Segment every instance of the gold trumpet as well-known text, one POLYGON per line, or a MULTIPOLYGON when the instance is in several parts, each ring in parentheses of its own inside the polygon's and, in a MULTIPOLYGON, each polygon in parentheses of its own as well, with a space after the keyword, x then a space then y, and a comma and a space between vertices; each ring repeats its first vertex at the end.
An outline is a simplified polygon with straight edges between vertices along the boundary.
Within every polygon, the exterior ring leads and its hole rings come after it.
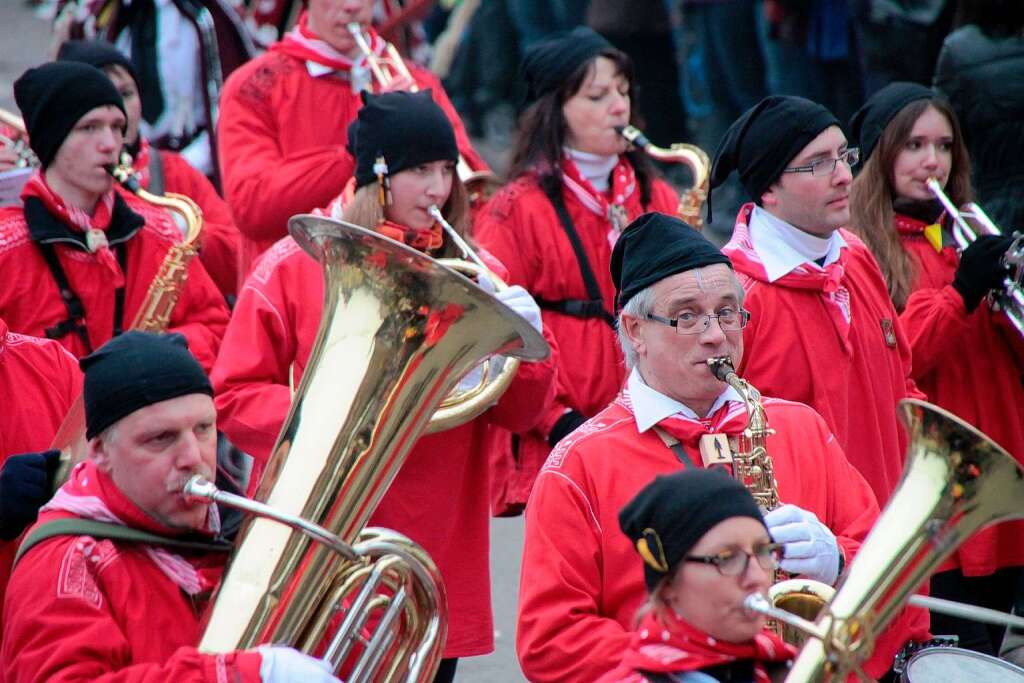
POLYGON ((14 137, 0 134, 0 144, 15 153, 17 157, 15 168, 39 168, 40 162, 28 143, 27 132, 23 119, 19 116, 0 107, 0 124, 12 129, 15 133, 14 137))
MULTIPOLYGON (((348 681, 431 681, 438 665, 445 638, 446 605, 441 581, 426 554, 398 533, 363 529, 440 402, 467 371, 494 352, 539 360, 550 352, 542 337, 526 321, 466 279, 418 251, 352 224, 313 216, 295 216, 288 223, 294 240, 322 265, 325 282, 324 309, 310 361, 254 499, 295 520, 300 532, 260 518, 247 520, 239 534, 236 548, 207 617, 199 648, 206 652, 225 652, 266 643, 290 644, 308 653, 328 641, 328 660, 336 669, 343 664, 374 614, 381 617, 348 681), (328 627, 339 610, 345 611, 342 627, 336 634, 328 627), (390 589, 377 594, 378 584, 390 589)), ((215 495, 193 481, 188 494, 211 498, 215 495)))
MULTIPOLYGON (((410 91, 415 93, 419 90, 409 70, 396 47, 390 42, 384 42, 384 55, 378 55, 371 46, 359 22, 350 22, 347 27, 364 58, 380 90, 386 91, 392 89, 396 80, 408 82, 410 91)), ((460 154, 456 167, 456 172, 460 181, 466 186, 471 206, 477 206, 491 197, 501 186, 501 181, 494 173, 488 170, 474 171, 460 154)))
MULTIPOLYGON (((1017 231, 1014 235, 1014 240, 1003 257, 1003 265, 1010 267, 1010 274, 1005 277, 1000 290, 990 293, 989 304, 993 311, 1002 311, 1019 334, 1024 337, 1024 233, 1017 231)), ((946 194, 937 179, 931 177, 927 182, 928 188, 940 202, 953 221, 951 233, 961 253, 981 235, 992 235, 1001 236, 1003 233, 978 204, 972 202, 958 208, 946 194)))
POLYGON ((654 145, 639 129, 630 124, 617 129, 622 136, 632 144, 642 149, 647 155, 656 160, 669 163, 683 163, 691 169, 694 181, 692 187, 683 193, 677 209, 677 216, 699 232, 704 226, 703 209, 708 196, 711 164, 709 157, 700 147, 687 143, 674 143, 668 149, 654 145))

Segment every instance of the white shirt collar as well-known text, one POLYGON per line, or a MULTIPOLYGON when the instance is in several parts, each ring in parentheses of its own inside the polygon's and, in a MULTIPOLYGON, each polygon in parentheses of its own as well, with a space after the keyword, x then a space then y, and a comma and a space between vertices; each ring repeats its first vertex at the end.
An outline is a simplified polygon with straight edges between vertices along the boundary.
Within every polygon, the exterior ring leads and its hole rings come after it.
POLYGON ((834 231, 828 238, 821 238, 802 231, 760 207, 755 206, 749 219, 749 231, 751 242, 755 251, 760 258, 770 282, 777 280, 802 265, 820 270, 823 269, 815 261, 824 257, 824 265, 829 265, 839 259, 841 249, 848 245, 838 230, 834 231))
POLYGON ((603 156, 580 151, 569 147, 565 147, 565 152, 576 165, 582 176, 588 180, 595 190, 602 193, 607 192, 610 186, 609 177, 619 160, 618 155, 603 156))
MULTIPOLYGON (((665 418, 678 414, 691 419, 700 420, 704 416, 699 416, 689 407, 649 387, 640 374, 638 369, 634 367, 627 381, 627 385, 635 419, 639 432, 643 433, 665 418)), ((725 389, 716 399, 708 412, 709 416, 729 401, 743 402, 741 396, 731 386, 725 385, 725 389)))

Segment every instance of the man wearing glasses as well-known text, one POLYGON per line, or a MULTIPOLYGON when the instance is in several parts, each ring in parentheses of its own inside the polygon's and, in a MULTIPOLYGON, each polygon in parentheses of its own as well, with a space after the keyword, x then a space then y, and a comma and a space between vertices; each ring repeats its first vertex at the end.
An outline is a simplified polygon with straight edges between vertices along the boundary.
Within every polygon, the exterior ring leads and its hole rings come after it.
MULTIPOLYGON (((749 423, 741 395, 712 375, 706 360, 725 356, 738 366, 744 357, 743 329, 749 320, 742 289, 726 256, 681 220, 653 213, 640 216, 619 238, 612 254, 612 275, 617 291, 619 337, 630 372, 625 389, 610 405, 556 445, 536 481, 527 509, 516 647, 523 671, 531 682, 593 680, 615 668, 628 645, 636 611, 645 599, 644 577, 629 539, 619 531, 617 515, 625 503, 657 476, 691 468, 722 468, 731 473, 731 444, 749 423)), ((808 406, 775 399, 763 399, 768 422, 774 432, 766 438, 782 505, 765 516, 772 538, 784 546, 781 569, 833 585, 878 515, 878 506, 869 486, 850 464, 822 419, 808 406)), ((894 654, 910 635, 925 636, 927 615, 912 633, 905 617, 881 639, 867 673, 876 677, 887 670, 894 654)))
POLYGON ((910 378, 910 351, 875 259, 861 240, 841 227, 849 222, 849 191, 859 150, 850 147, 835 117, 824 107, 799 97, 766 97, 731 126, 717 149, 711 184, 722 184, 734 169, 754 202, 741 208, 731 241, 722 249, 732 262, 747 294, 745 306, 752 316, 743 334, 748 351, 737 372, 767 395, 804 403, 817 410, 850 460, 868 482, 882 506, 900 479, 908 437, 897 421, 896 405, 907 396, 923 397, 910 378))

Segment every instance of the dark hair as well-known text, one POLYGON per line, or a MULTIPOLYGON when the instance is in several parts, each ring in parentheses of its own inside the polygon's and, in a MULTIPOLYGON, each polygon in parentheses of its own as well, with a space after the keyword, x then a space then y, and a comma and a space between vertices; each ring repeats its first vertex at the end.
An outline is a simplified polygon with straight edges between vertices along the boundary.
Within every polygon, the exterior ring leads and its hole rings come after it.
MULTIPOLYGON (((562 189, 561 175, 558 171, 568 131, 568 125, 562 110, 564 103, 579 91, 598 58, 605 57, 613 62, 621 75, 626 77, 630 89, 631 99, 635 102, 635 80, 632 62, 626 54, 614 48, 608 48, 578 68, 558 90, 544 95, 527 107, 519 117, 517 136, 513 145, 509 178, 513 180, 526 173, 536 172, 541 189, 550 197, 558 196, 562 189)), ((642 150, 635 149, 625 152, 634 169, 641 193, 641 203, 645 206, 650 202, 652 182, 657 173, 652 163, 642 150)), ((639 125, 636 107, 630 106, 630 124, 639 125)))
POLYGON ((1019 0, 974 0, 968 2, 961 3, 961 19, 964 24, 975 24, 986 34, 993 37, 1008 36, 1021 33, 1024 28, 1024 3, 1019 0))
POLYGON ((893 201, 896 197, 893 179, 893 171, 896 159, 907 141, 918 118, 930 107, 944 115, 952 128, 953 142, 950 174, 945 190, 953 203, 959 206, 971 200, 970 161, 957 117, 946 100, 938 97, 913 101, 902 109, 887 125, 875 149, 852 184, 850 202, 852 228, 865 242, 873 253, 886 280, 891 298, 897 310, 902 311, 912 290, 917 270, 893 225, 894 216, 893 201))

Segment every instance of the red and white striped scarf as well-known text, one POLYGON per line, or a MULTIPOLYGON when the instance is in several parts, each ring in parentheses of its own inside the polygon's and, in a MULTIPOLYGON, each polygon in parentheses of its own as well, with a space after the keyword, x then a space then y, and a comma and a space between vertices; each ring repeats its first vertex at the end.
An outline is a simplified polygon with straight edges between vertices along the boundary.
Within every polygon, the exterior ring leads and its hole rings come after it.
POLYGON ((564 183, 585 208, 597 215, 606 218, 609 222, 608 242, 613 246, 624 228, 635 216, 631 215, 627 206, 637 189, 637 182, 634 170, 625 157, 620 155, 618 162, 612 171, 610 191, 607 195, 596 190, 593 186, 582 174, 576 164, 569 156, 565 155, 562 160, 562 178, 564 183))
MULTIPOLYGON (((40 511, 65 511, 79 517, 124 526, 128 526, 122 517, 131 517, 131 526, 162 535, 173 535, 174 530, 164 528, 149 518, 123 495, 109 478, 98 470, 93 462, 87 461, 78 464, 72 471, 69 479, 40 511), (115 514, 110 505, 117 507, 120 514, 115 514)), ((186 559, 159 546, 143 545, 143 549, 160 571, 189 595, 195 595, 209 590, 213 587, 209 578, 199 571, 186 559)), ((205 531, 212 535, 220 530, 219 514, 215 504, 210 504, 205 531)))

